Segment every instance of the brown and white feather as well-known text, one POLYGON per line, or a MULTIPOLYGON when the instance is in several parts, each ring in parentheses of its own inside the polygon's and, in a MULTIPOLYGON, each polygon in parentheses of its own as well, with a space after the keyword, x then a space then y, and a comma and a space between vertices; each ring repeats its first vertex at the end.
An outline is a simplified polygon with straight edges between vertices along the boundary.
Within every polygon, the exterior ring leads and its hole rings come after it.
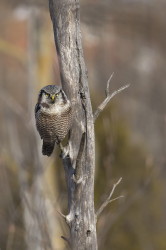
POLYGON ((50 156, 54 148, 55 141, 58 144, 66 137, 72 124, 72 109, 70 101, 67 98, 64 92, 59 86, 53 85, 49 85, 45 87, 40 91, 38 101, 35 108, 36 127, 40 135, 43 140, 43 146, 42 151, 44 155, 46 155, 50 156), (47 93, 51 94, 55 94, 57 90, 57 92, 61 94, 60 95, 57 101, 53 102, 53 103, 49 101, 50 100, 46 98, 47 93))

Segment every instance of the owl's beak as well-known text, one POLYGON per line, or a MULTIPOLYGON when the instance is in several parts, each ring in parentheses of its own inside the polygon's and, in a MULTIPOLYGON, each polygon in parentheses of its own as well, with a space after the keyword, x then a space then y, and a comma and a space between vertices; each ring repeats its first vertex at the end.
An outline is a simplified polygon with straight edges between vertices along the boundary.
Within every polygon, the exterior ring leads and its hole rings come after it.
POLYGON ((55 94, 51 95, 52 102, 53 100, 54 102, 55 96, 55 94))

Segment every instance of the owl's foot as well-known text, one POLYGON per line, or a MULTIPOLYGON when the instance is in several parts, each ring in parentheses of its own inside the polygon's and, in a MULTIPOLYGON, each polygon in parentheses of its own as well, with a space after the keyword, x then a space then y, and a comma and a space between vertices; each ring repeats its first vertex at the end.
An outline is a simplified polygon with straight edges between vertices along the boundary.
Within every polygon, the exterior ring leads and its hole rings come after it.
POLYGON ((68 144, 64 147, 60 142, 59 145, 61 152, 60 157, 63 159, 69 155, 69 145, 68 144))

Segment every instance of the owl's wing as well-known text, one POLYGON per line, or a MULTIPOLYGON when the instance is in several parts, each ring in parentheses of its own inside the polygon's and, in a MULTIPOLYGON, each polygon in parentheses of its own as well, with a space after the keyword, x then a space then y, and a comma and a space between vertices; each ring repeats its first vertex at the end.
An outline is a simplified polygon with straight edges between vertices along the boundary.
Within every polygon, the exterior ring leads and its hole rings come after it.
POLYGON ((36 114, 40 109, 39 103, 38 102, 35 106, 35 116, 36 114))

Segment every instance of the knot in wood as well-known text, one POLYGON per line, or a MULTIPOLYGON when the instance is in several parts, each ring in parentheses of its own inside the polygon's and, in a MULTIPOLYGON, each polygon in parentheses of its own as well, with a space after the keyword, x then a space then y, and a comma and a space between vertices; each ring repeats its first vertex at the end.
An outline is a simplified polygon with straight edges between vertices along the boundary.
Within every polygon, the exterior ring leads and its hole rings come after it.
POLYGON ((91 233, 91 230, 87 230, 86 235, 87 233, 87 237, 89 237, 91 233))

